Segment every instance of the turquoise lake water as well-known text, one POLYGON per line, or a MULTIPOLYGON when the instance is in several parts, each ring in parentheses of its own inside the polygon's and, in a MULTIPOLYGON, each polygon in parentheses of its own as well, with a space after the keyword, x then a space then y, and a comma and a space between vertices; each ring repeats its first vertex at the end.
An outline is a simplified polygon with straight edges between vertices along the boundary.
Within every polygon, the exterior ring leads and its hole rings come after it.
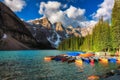
POLYGON ((65 62, 64 63, 62 62, 51 61, 49 62, 44 61, 44 57, 47 56, 54 56, 60 54, 64 54, 68 51, 49 50, 32 50, 28 51, 0 51, 0 80, 86 80, 88 76, 93 75, 102 75, 112 69, 114 69, 119 65, 117 64, 110 63, 106 65, 107 64, 102 64, 98 63, 94 65, 92 65, 85 63, 81 66, 74 64, 76 63, 71 63, 69 64, 65 62))

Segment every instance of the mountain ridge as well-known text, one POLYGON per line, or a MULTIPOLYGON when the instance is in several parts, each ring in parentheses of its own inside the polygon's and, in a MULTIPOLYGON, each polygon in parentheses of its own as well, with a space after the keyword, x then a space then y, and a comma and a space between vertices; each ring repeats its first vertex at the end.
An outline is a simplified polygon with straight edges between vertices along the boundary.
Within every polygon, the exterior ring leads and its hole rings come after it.
POLYGON ((24 45, 31 49, 52 49, 54 48, 50 46, 52 45, 48 42, 46 43, 45 44, 37 41, 36 38, 34 38, 32 34, 26 26, 23 21, 20 20, 11 9, 7 7, 4 3, 0 2, 0 44, 7 43, 2 46, 0 46, 1 47, 0 50, 15 50, 28 49, 24 47, 21 48, 19 44, 19 43, 24 45), (9 48, 11 47, 6 45, 13 45, 9 43, 10 40, 12 44, 13 42, 14 44, 13 40, 14 41, 19 45, 14 45, 12 47, 14 48, 9 48), (8 39, 3 39, 4 37, 4 35, 9 36, 8 39))
MULTIPOLYGON (((89 27, 92 28, 90 30, 88 26, 87 28, 82 27, 78 26, 74 28, 73 26, 64 27, 62 23, 60 22, 56 22, 53 24, 48 20, 49 19, 45 17, 41 18, 36 18, 38 19, 28 21, 27 23, 33 26, 38 26, 36 28, 39 30, 43 31, 41 32, 43 33, 47 36, 43 37, 46 38, 51 44, 52 45, 57 48, 57 47, 61 41, 62 41, 68 38, 76 36, 74 37, 76 37, 87 36, 85 35, 91 34, 91 30, 92 30, 93 27, 89 27), (42 25, 48 25, 51 24, 51 27, 50 28, 46 28, 45 26, 42 25), (39 24, 37 23, 41 21, 45 21, 43 23, 39 23, 39 24)), ((33 31, 30 31, 33 32, 34 31, 35 32, 32 28, 33 31)))
MULTIPOLYGON (((87 36, 85 35, 89 34, 85 31, 87 28, 83 28, 79 26, 78 26, 75 28, 71 26, 67 26, 67 27, 62 24, 61 22, 57 22, 53 24, 48 20, 49 19, 45 17, 36 19, 35 20, 31 20, 26 22, 27 21, 21 21, 14 12, 11 12, 13 11, 4 4, 5 3, 0 2, 0 41, 4 43, 5 42, 12 41, 9 39, 14 39, 12 40, 16 42, 16 44, 22 43, 20 44, 24 44, 22 45, 26 46, 30 49, 53 49, 57 48, 61 41, 62 41, 68 38, 76 36, 75 37, 87 36), (4 36, 5 35, 9 36, 8 39, 2 39, 4 36), (15 41, 16 39, 17 41, 17 42, 15 41)), ((27 49, 25 47, 23 48, 27 49)), ((18 46, 20 46, 19 44, 18 46)), ((19 51, 19 48, 18 49, 19 51)))

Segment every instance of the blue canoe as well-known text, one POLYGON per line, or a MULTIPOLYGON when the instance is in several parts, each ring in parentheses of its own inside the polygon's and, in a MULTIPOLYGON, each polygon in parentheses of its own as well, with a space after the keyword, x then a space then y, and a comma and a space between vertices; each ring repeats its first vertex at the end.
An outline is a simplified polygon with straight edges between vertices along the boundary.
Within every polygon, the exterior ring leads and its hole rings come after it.
POLYGON ((109 62, 114 63, 116 63, 117 59, 115 58, 111 58, 107 60, 109 60, 109 62))
POLYGON ((84 58, 83 60, 84 62, 89 64, 91 62, 89 61, 91 60, 87 59, 84 58))
POLYGON ((67 52, 67 55, 70 56, 78 56, 80 54, 84 54, 84 52, 67 52))

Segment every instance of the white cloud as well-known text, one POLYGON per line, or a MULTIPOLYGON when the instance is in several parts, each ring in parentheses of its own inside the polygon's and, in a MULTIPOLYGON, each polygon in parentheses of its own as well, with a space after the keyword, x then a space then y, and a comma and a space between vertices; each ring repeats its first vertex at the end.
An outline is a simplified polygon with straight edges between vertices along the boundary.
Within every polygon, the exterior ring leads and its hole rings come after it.
POLYGON ((84 17, 85 9, 80 9, 80 8, 77 8, 73 6, 70 6, 70 8, 65 11, 65 13, 68 15, 68 17, 73 19, 78 19, 81 20, 81 17, 84 17), (80 19, 79 19, 80 18, 80 19))
POLYGON ((104 18, 104 20, 110 20, 111 18, 112 9, 114 5, 114 0, 104 0, 104 2, 103 3, 99 5, 99 10, 98 8, 97 12, 92 14, 93 18, 94 19, 98 20, 102 15, 104 18))
POLYGON ((21 12, 22 9, 26 6, 26 2, 23 0, 5 0, 3 1, 12 11, 17 12, 21 12))
POLYGON ((52 11, 55 12, 57 12, 59 9, 61 5, 62 4, 56 1, 49 1, 48 3, 42 2, 40 4, 40 9, 39 13, 41 14, 50 15, 47 13, 52 13, 52 11))
POLYGON ((55 1, 48 1, 47 3, 43 2, 40 3, 40 8, 39 13, 44 16, 48 18, 53 25, 55 22, 63 22, 61 23, 65 26, 73 25, 71 26, 76 27, 79 25, 82 25, 79 23, 85 20, 84 14, 85 12, 85 9, 77 8, 73 6, 71 6, 67 9, 64 11, 61 10, 61 8, 67 8, 67 5, 64 5, 59 2, 55 1))

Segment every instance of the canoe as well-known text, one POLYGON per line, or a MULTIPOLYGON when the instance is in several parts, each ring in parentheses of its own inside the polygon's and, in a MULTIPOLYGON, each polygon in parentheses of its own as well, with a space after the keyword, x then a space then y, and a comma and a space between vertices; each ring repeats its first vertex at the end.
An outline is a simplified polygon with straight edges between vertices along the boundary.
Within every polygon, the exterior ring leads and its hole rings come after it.
POLYGON ((79 52, 67 52, 67 55, 70 56, 78 56, 79 54, 79 52))
POLYGON ((52 57, 48 56, 44 57, 44 60, 52 60, 52 57))
POLYGON ((70 58, 72 59, 68 59, 68 63, 70 63, 75 62, 75 58, 70 58))
POLYGON ((53 60, 57 61, 61 61, 62 57, 58 57, 60 56, 57 57, 53 60))
POLYGON ((115 58, 114 58, 107 59, 110 61, 108 62, 115 63, 117 62, 117 59, 115 58))
POLYGON ((84 62, 86 63, 90 63, 90 60, 88 58, 84 58, 84 62))
POLYGON ((61 60, 62 62, 66 62, 69 58, 65 57, 64 56, 61 60))
POLYGON ((90 59, 90 62, 93 63, 95 62, 94 59, 90 59))
POLYGON ((104 63, 108 63, 108 59, 104 58, 102 58, 101 57, 100 62, 104 63))
POLYGON ((120 58, 118 58, 116 62, 119 64, 120 64, 120 58))
POLYGON ((80 59, 74 61, 76 62, 74 63, 83 64, 83 61, 80 59))
POLYGON ((75 65, 78 67, 82 67, 83 65, 83 61, 80 59, 76 60, 75 61, 75 65))

